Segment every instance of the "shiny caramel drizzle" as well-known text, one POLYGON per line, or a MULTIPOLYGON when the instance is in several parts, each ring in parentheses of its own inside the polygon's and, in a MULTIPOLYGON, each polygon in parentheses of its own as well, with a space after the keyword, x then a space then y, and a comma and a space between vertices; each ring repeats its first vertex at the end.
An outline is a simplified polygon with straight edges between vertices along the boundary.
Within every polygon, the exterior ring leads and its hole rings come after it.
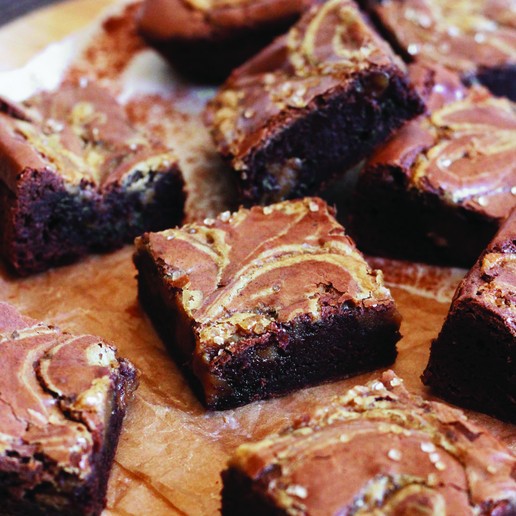
POLYGON ((0 310, 3 321, 18 316, 19 325, 0 330, 0 345, 4 367, 12 373, 0 378, 0 415, 2 422, 0 433, 0 454, 13 451, 33 461, 34 455, 42 454, 46 460, 54 461, 61 469, 80 478, 86 478, 92 471, 94 448, 99 446, 111 412, 112 382, 111 375, 119 366, 114 349, 91 336, 78 337, 62 333, 57 329, 20 318, 11 306, 1 303, 0 310))
POLYGON ((231 350, 244 336, 265 334, 274 323, 291 323, 299 317, 320 318, 325 306, 347 303, 357 306, 366 306, 393 302, 389 291, 384 287, 381 272, 371 270, 342 228, 330 213, 326 204, 320 199, 308 199, 281 203, 263 208, 259 207, 234 213, 225 212, 216 219, 208 219, 202 224, 190 224, 181 228, 150 234, 148 247, 155 261, 166 264, 167 284, 180 290, 181 303, 188 316, 194 320, 199 339, 207 348, 231 350))
POLYGON ((445 200, 451 204, 469 204, 490 212, 494 216, 503 217, 507 215, 507 210, 516 203, 516 109, 513 103, 505 99, 493 97, 480 89, 472 89, 464 99, 448 104, 432 113, 430 117, 420 123, 422 129, 433 138, 434 144, 417 157, 411 172, 410 185, 415 188, 440 192, 445 200))
MULTIPOLYGON (((271 120, 287 112, 304 109, 317 97, 332 89, 340 86, 363 70, 377 66, 402 66, 385 42, 374 33, 364 19, 355 3, 350 0, 329 0, 323 4, 313 6, 285 36, 277 40, 260 54, 236 71, 209 105, 209 111, 214 131, 214 137, 225 153, 236 155, 244 153, 260 139, 260 133, 271 120)), ((389 85, 389 77, 378 74, 376 87, 381 91, 389 85)), ((238 170, 243 171, 247 168, 244 162, 236 160, 232 165, 238 170)))
POLYGON ((293 428, 255 443, 241 445, 228 465, 265 487, 265 494, 290 515, 349 514, 355 515, 414 514, 428 514, 432 515, 477 513, 490 504, 507 503, 516 507, 516 481, 511 477, 516 461, 510 451, 483 430, 471 424, 463 413, 438 403, 428 402, 408 394, 399 378, 390 371, 383 374, 381 381, 375 380, 364 386, 356 386, 343 396, 334 398, 328 405, 320 408, 293 428))
POLYGON ((476 65, 494 66, 508 62, 515 63, 516 49, 516 2, 512 0, 463 0, 451 2, 447 0, 388 0, 380 3, 375 9, 380 13, 382 21, 395 33, 398 40, 407 53, 413 56, 437 62, 457 71, 464 72, 474 71, 476 65))

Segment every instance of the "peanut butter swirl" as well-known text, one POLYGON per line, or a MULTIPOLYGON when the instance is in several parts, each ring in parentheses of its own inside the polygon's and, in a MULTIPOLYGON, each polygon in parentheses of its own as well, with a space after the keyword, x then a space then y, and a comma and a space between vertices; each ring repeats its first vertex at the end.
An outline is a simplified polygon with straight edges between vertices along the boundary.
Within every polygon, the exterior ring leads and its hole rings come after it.
POLYGON ((365 307, 393 303, 389 291, 384 287, 381 272, 371 270, 324 202, 316 197, 297 201, 285 202, 266 207, 258 207, 233 213, 225 212, 216 219, 206 219, 204 223, 190 224, 178 229, 148 234, 137 240, 138 251, 151 255, 166 277, 167 288, 174 290, 188 318, 192 320, 199 344, 207 353, 207 361, 223 349, 230 352, 245 336, 265 334, 273 325, 294 323, 299 318, 318 319, 334 306, 348 305, 365 307))
POLYGON ((256 443, 240 445, 229 465, 230 469, 238 471, 258 486, 258 492, 288 515, 318 515, 329 514, 366 515, 424 514, 438 516, 446 514, 512 514, 516 509, 516 482, 514 478, 516 459, 509 450, 483 429, 471 423, 463 413, 439 403, 426 401, 407 392, 400 379, 389 370, 378 380, 354 388, 309 415, 303 416, 302 422, 280 434, 256 443))
MULTIPOLYGON (((14 308, 4 303, 0 303, 0 341, 3 369, 9 373, 0 376, 0 463, 3 471, 17 467, 16 462, 30 465, 33 476, 30 483, 55 482, 53 475, 64 473, 85 480, 95 468, 96 455, 102 446, 114 405, 114 378, 122 364, 112 347, 92 336, 72 336, 54 328, 21 316, 14 308)), ((124 362, 124 367, 133 368, 128 362, 124 362)))
MULTIPOLYGON (((436 194, 450 205, 459 205, 494 218, 505 219, 516 204, 516 105, 509 100, 495 97, 481 87, 466 89, 446 82, 449 76, 436 68, 438 77, 428 97, 431 113, 408 124, 371 159, 370 165, 389 164, 400 168, 406 176, 407 188, 436 194)), ((414 66, 411 70, 411 77, 417 79, 424 67, 414 66)))
MULTIPOLYGON (((130 181, 136 174, 145 176, 151 169, 156 173, 166 173, 177 161, 173 152, 161 144, 153 141, 132 127, 123 109, 107 91, 90 83, 80 85, 66 84, 57 91, 40 93, 14 109, 7 101, 1 103, 0 126, 1 154, 19 174, 28 169, 40 170, 47 169, 59 174, 71 188, 84 184, 100 188, 115 182, 130 181)), ((14 188, 12 176, 4 177, 10 167, 0 167, 0 178, 14 188)))
MULTIPOLYGON (((223 154, 236 156, 244 154, 254 147, 275 124, 302 113, 311 103, 329 91, 343 87, 367 68, 374 72, 371 80, 358 88, 377 90, 379 94, 389 86, 389 76, 381 69, 396 70, 400 63, 387 45, 368 25, 354 2, 350 0, 329 0, 325 2, 317 2, 285 36, 277 40, 257 56, 235 71, 209 106, 208 115, 216 142, 223 154)), ((243 162, 236 160, 233 164, 237 170, 243 170, 247 167, 243 162)))
POLYGON ((477 66, 492 67, 508 64, 516 64, 516 2, 512 0, 460 0, 452 2, 445 0, 374 0, 374 9, 379 15, 382 22, 393 34, 406 53, 415 58, 436 62, 459 72, 473 72, 477 66))

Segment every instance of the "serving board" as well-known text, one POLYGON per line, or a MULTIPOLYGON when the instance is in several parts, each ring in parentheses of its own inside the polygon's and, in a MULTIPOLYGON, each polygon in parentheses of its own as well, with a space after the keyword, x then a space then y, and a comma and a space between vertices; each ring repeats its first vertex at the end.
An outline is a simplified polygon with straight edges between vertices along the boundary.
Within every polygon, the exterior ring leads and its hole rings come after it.
MULTIPOLYGON (((122 355, 132 360, 141 372, 140 387, 128 412, 109 485, 107 514, 216 514, 220 503, 220 472, 230 455, 240 443, 257 439, 286 426, 299 416, 338 393, 378 376, 378 371, 342 381, 303 390, 283 398, 255 403, 235 410, 208 413, 194 397, 178 369, 169 357, 137 301, 135 271, 131 261, 132 245, 114 253, 86 258, 78 263, 26 279, 13 278, 4 269, 0 269, 0 298, 10 302, 32 317, 54 323, 67 331, 96 334, 116 344, 122 355)), ((0 29, 0 70, 24 65, 35 52, 93 22, 86 35, 64 41, 39 58, 38 65, 13 76, 12 95, 29 89, 51 73, 65 77, 87 77, 105 84, 124 101, 135 124, 151 129, 169 142, 177 151, 186 176, 189 193, 187 216, 190 220, 212 215, 230 207, 231 194, 226 171, 217 157, 200 117, 203 105, 212 92, 183 83, 137 36, 134 25, 137 6, 124 2, 119 7, 114 0, 73 0, 40 10, 0 29), (60 55, 66 55, 70 62, 63 70, 60 55), (104 8, 117 9, 109 15, 101 14, 104 8)), ((399 355, 393 368, 410 390, 432 399, 419 380, 427 361, 430 343, 437 334, 445 317, 455 288, 465 271, 371 258, 372 265, 382 268, 403 318, 399 355)), ((473 421, 484 425, 516 451, 516 427, 478 413, 467 412, 473 421)), ((0 73, 0 90, 5 94, 6 87, 0 73)))

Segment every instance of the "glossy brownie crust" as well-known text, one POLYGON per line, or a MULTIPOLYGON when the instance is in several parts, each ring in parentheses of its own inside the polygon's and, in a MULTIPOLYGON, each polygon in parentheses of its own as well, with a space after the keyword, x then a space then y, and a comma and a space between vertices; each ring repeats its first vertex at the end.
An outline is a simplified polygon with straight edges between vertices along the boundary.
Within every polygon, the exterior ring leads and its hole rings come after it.
POLYGON ((91 84, 83 86, 68 84, 55 93, 44 93, 30 99, 21 106, 4 101, 0 102, 0 155, 3 165, 0 171, 0 222, 2 253, 13 270, 22 275, 38 272, 52 266, 70 262, 89 252, 110 250, 119 247, 144 231, 162 229, 181 221, 184 201, 183 182, 174 154, 160 143, 153 141, 132 127, 122 107, 104 90, 91 84))
POLYGON ((50 514, 99 515, 104 507, 107 483, 128 401, 137 384, 136 371, 130 362, 118 357, 114 348, 93 336, 73 336, 22 316, 13 307, 0 302, 0 343, 4 373, 0 379, 1 397, 0 417, 2 429, 0 439, 0 497, 2 501, 1 513, 7 515, 46 515, 50 514))
POLYGON ((506 96, 516 101, 516 7, 513 0, 482 0, 478 1, 462 0, 451 2, 444 0, 361 0, 363 5, 367 7, 379 29, 401 55, 409 62, 417 61, 428 62, 443 66, 461 75, 462 79, 468 83, 479 81, 490 89, 494 94, 506 96))
POLYGON ((184 364, 206 405, 213 409, 224 409, 283 394, 298 388, 376 368, 394 362, 400 319, 390 293, 383 285, 380 273, 370 269, 325 204, 320 199, 307 199, 220 215, 218 219, 190 225, 180 229, 145 235, 137 240, 135 261, 138 271, 139 297, 148 314, 179 364, 184 364))
POLYGON ((143 2, 139 18, 139 29, 144 38, 180 71, 197 80, 211 82, 222 82, 232 71, 267 45, 277 36, 287 31, 309 5, 310 0, 242 0, 227 2, 223 0, 215 0, 199 2, 195 0, 147 0, 143 2))
POLYGON ((409 85, 401 64, 384 41, 372 30, 356 5, 350 0, 332 0, 312 7, 290 31, 232 74, 208 108, 207 117, 217 148, 236 171, 242 202, 246 204, 266 203, 316 193, 326 183, 358 163, 405 121, 421 113, 423 109, 421 100, 409 85))
POLYGON ((513 477, 516 459, 509 450, 483 429, 469 422, 463 413, 439 403, 426 401, 407 392, 400 379, 389 370, 378 380, 354 388, 310 413, 301 415, 297 424, 277 435, 270 436, 259 442, 240 445, 223 474, 222 515, 227 516, 246 514, 256 515, 361 514, 427 514, 435 516, 456 514, 511 515, 516 512, 516 482, 513 477))
POLYGON ((370 158, 359 176, 353 206, 353 218, 350 229, 360 248, 369 254, 441 264, 471 267, 516 204, 516 105, 507 100, 494 97, 482 87, 467 89, 461 85, 456 75, 437 67, 411 65, 410 75, 419 92, 426 100, 430 112, 406 125, 370 158))
POLYGON ((423 376, 423 382, 444 398, 460 405, 473 408, 516 423, 516 229, 516 211, 510 217, 457 289, 449 314, 439 335, 432 345, 430 359, 423 376))

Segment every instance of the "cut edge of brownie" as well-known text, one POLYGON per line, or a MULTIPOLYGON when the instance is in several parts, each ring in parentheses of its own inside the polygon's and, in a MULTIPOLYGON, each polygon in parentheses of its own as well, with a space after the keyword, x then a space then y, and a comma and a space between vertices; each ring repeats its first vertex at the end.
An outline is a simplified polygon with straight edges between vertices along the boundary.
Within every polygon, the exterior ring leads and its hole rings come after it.
POLYGON ((315 98, 303 110, 291 108, 267 128, 267 141, 251 149, 241 164, 233 155, 226 155, 239 174, 239 189, 245 205, 250 206, 253 202, 266 203, 280 199, 300 197, 321 190, 328 182, 354 166, 408 120, 423 112, 422 100, 411 88, 407 79, 397 67, 374 66, 352 76, 346 88, 338 88, 315 98))

